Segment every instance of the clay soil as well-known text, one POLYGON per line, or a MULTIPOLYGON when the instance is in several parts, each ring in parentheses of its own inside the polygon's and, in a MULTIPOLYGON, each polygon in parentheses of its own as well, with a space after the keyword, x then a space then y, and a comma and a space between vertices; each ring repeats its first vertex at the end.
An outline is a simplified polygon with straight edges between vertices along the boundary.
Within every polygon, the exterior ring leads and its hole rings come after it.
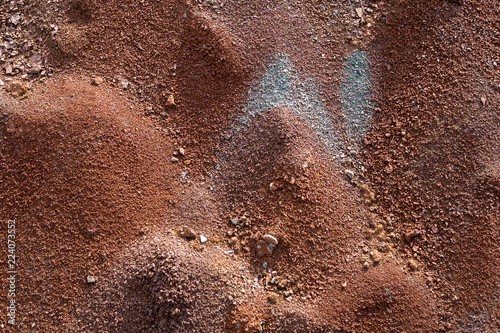
POLYGON ((99 0, 45 1, 0 1, 0 257, 2 282, 0 328, 2 332, 500 332, 500 5, 497 0, 390 0, 386 1, 268 0, 99 0), (6 308, 15 301, 15 322, 6 308))

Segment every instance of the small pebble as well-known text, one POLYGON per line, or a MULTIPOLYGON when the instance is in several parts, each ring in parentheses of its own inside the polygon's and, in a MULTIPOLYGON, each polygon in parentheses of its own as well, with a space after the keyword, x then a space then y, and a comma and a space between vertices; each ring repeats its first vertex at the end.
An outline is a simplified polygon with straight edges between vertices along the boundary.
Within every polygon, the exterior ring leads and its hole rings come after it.
POLYGON ((202 235, 200 235, 200 243, 203 244, 207 243, 207 241, 208 241, 206 237, 202 235))
POLYGON ((411 271, 416 271, 418 269, 418 265, 416 261, 414 259, 410 259, 408 262, 408 267, 409 267, 411 271))
POLYGON ((173 94, 169 94, 166 101, 165 106, 168 107, 174 107, 176 105, 174 96, 173 94))
POLYGON ((270 304, 274 304, 273 305, 277 303, 279 299, 279 296, 275 293, 271 293, 267 296, 267 300, 270 304))
POLYGON ((98 86, 104 82, 104 79, 100 77, 95 77, 91 79, 91 84, 97 86, 98 86))
POLYGON ((96 283, 96 280, 94 276, 88 275, 86 279, 87 279, 87 283, 92 284, 96 283))
POLYGON ((264 242, 265 240, 267 244, 273 244, 275 247, 278 243, 278 241, 274 236, 267 234, 263 236, 264 242))
POLYGON ((372 260, 375 264, 381 261, 382 259, 382 255, 376 250, 374 250, 370 252, 370 256, 372 260))

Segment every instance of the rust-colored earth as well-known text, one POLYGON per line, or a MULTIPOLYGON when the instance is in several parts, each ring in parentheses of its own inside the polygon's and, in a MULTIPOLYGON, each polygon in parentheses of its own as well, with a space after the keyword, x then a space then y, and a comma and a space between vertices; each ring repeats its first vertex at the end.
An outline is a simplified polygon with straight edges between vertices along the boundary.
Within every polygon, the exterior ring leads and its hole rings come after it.
POLYGON ((274 1, 232 0, 97 0, 47 1, 16 0, 0 2, 0 257, 2 281, 0 327, 1 332, 500 332, 500 5, 497 0, 414 0, 364 1, 296 0, 274 1))

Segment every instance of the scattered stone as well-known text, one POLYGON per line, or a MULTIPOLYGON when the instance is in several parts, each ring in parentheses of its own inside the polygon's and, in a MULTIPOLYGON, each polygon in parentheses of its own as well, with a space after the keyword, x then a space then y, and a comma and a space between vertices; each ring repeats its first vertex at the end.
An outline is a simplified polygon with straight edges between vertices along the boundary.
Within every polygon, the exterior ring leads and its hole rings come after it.
POLYGON ((485 96, 481 96, 481 101, 483 105, 484 107, 486 103, 486 97, 485 96))
POLYGON ((20 22, 21 16, 18 14, 14 14, 11 18, 10 20, 12 24, 16 25, 20 22))
POLYGON ((274 236, 267 234, 263 236, 263 240, 269 245, 269 244, 273 244, 274 246, 278 245, 278 241, 274 236))
POLYGON ((269 186, 269 187, 271 191, 275 191, 279 188, 278 187, 275 183, 276 182, 271 182, 269 186))
POLYGON ((42 55, 40 54, 35 54, 31 57, 30 61, 32 66, 42 65, 43 61, 42 55))
POLYGON ((238 226, 238 220, 236 218, 232 218, 234 219, 231 219, 231 223, 236 226, 237 224, 238 226))
POLYGON ((353 171, 348 169, 346 169, 345 171, 344 169, 344 173, 349 179, 353 179, 355 175, 353 171))
POLYGON ((344 281, 341 285, 344 290, 347 286, 347 281, 344 281))
POLYGON ((172 162, 175 163, 179 161, 180 160, 176 157, 174 155, 171 159, 172 162))
POLYGON ((26 72, 30 75, 38 75, 41 71, 41 67, 39 66, 35 66, 31 68, 26 72))
POLYGON ((22 82, 18 81, 13 81, 11 84, 6 87, 7 91, 14 97, 20 97, 22 98, 26 96, 27 92, 27 88, 22 82))
POLYGON ((390 164, 388 164, 384 170, 384 172, 388 174, 392 173, 393 169, 393 166, 390 164))
POLYGON ((196 238, 196 233, 190 229, 186 226, 184 226, 178 231, 178 235, 183 238, 188 239, 192 239, 196 238))
POLYGON ((414 259, 410 259, 408 262, 408 267, 409 267, 411 271, 416 271, 418 269, 418 265, 416 261, 414 259))
POLYGON ((270 293, 267 297, 267 301, 271 304, 273 305, 278 303, 279 299, 279 296, 275 293, 270 293))
POLYGON ((176 156, 185 156, 185 149, 181 147, 179 149, 178 147, 175 151, 174 149, 173 155, 176 156))
POLYGON ((376 201, 375 194, 375 192, 367 185, 369 184, 363 184, 359 186, 359 187, 361 194, 364 199, 364 203, 367 205, 369 205, 376 201))
POLYGON ((370 252, 370 256, 374 264, 375 264, 379 263, 382 259, 382 255, 376 250, 374 250, 370 252))
POLYGON ((271 255, 272 253, 272 248, 269 247, 267 242, 263 241, 265 240, 261 240, 257 243, 256 248, 256 253, 259 258, 260 258, 271 255))
POLYGON ((172 107, 176 106, 175 99, 173 94, 169 94, 166 101, 165 106, 168 107, 172 107))
POLYGON ((206 244, 208 240, 205 236, 201 235, 199 236, 200 238, 200 243, 202 244, 206 244))
POLYGON ((11 65, 7 65, 5 69, 5 74, 7 75, 11 75, 13 71, 13 69, 11 65))
POLYGON ((125 90, 129 88, 130 84, 128 81, 124 80, 122 82, 121 80, 118 84, 118 87, 122 88, 121 89, 125 90))
POLYGON ((105 80, 101 77, 95 77, 91 79, 91 84, 97 86, 101 85, 104 81, 105 80))
POLYGON ((88 284, 95 284, 96 282, 96 278, 94 276, 90 275, 89 274, 86 278, 88 284))
POLYGON ((413 239, 420 234, 420 231, 411 231, 413 232, 409 232, 405 234, 404 238, 406 242, 409 242, 413 239))
POLYGON ((363 8, 357 7, 359 8, 355 8, 356 13, 359 18, 362 18, 363 14, 363 8))

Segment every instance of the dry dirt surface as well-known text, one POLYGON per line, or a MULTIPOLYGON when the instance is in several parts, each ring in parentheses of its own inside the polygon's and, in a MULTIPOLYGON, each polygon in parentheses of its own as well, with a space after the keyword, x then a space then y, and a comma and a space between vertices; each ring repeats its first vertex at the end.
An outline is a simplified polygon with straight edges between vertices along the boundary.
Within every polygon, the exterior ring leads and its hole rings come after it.
POLYGON ((0 2, 0 202, 1 332, 463 332, 500 332, 500 4, 497 0, 280 0, 5 0, 0 2))

